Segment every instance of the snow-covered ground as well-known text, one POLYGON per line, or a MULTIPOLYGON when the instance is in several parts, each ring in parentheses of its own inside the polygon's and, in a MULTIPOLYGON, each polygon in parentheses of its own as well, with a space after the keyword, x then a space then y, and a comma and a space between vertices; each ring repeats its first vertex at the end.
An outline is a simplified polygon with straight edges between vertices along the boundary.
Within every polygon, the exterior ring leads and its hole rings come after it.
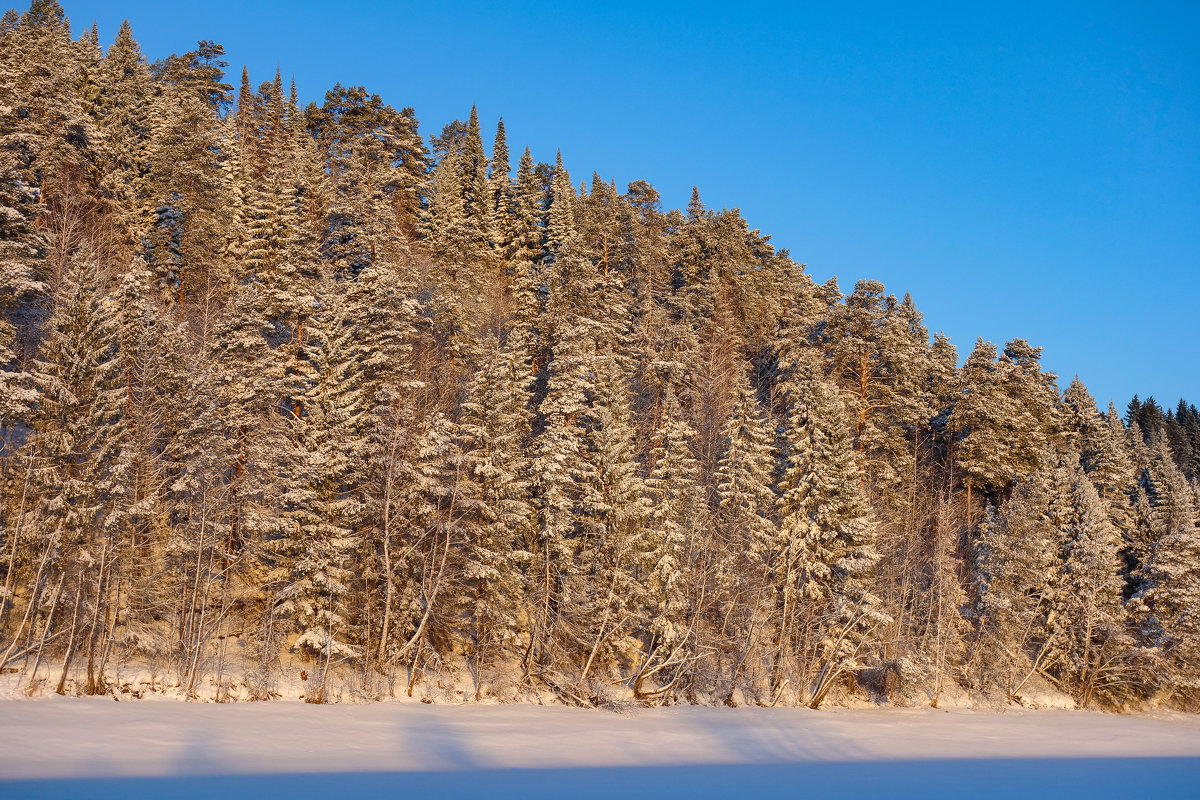
POLYGON ((408 703, 314 706, 291 702, 222 705, 161 701, 115 702, 111 699, 56 698, 0 704, 0 797, 332 797, 344 795, 518 797, 733 797, 763 794, 794 796, 979 797, 1041 796, 1078 797, 1200 797, 1200 718, 1182 715, 1120 716, 1068 711, 1010 711, 1006 713, 904 709, 809 710, 687 707, 637 711, 627 716, 607 712, 536 706, 442 706, 408 703))

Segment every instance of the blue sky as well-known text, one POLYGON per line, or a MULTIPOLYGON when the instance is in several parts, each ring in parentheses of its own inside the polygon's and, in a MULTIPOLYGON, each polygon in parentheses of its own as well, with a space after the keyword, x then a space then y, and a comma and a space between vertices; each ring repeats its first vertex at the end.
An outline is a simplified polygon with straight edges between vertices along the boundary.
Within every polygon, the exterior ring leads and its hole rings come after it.
POLYGON ((487 135, 502 113, 513 148, 530 145, 537 159, 550 161, 559 147, 576 181, 596 171, 620 185, 641 177, 656 185, 668 206, 683 206, 694 183, 709 207, 735 207, 822 281, 836 274, 845 292, 861 277, 878 278, 895 294, 911 292, 931 329, 947 333, 965 357, 979 335, 999 343, 1019 336, 1045 348, 1044 363, 1066 384, 1077 372, 1103 405, 1111 398, 1123 407, 1134 391, 1172 405, 1182 396, 1200 404, 1197 327, 1200 287, 1200 4, 1194 3, 735 3, 567 3, 164 2, 61 0, 76 29, 97 20, 106 45, 124 17, 150 59, 189 49, 202 37, 225 44, 233 83, 246 63, 256 84, 271 77, 277 64, 296 79, 303 99, 316 100, 335 82, 364 85, 397 107, 413 106, 427 135, 477 104, 487 135))

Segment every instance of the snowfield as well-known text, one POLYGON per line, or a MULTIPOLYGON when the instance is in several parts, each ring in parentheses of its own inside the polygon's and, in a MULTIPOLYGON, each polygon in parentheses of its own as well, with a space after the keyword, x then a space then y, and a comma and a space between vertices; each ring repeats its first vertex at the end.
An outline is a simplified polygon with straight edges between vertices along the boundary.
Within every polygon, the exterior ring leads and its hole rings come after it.
POLYGON ((0 703, 0 797, 243 797, 351 796, 366 792, 379 796, 572 797, 732 797, 759 794, 859 796, 883 792, 889 797, 1129 796, 1200 797, 1200 718, 1176 714, 1147 717, 1050 710, 995 712, 896 709, 810 710, 682 707, 621 714, 539 706, 443 706, 408 703, 315 706, 291 702, 221 705, 161 701, 115 702, 110 699, 55 699, 0 703))

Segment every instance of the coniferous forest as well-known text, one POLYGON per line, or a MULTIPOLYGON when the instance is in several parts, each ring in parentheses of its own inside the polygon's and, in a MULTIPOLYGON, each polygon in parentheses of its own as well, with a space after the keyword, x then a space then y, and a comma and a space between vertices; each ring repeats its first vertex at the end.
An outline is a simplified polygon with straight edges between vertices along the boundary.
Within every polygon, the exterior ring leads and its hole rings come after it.
POLYGON ((397 109, 363 87, 336 86, 302 109, 294 84, 228 73, 224 49, 213 41, 150 64, 126 23, 108 43, 93 26, 76 39, 55 0, 0 18, 0 666, 22 691, 96 694, 119 690, 136 673, 191 698, 269 699, 300 678, 310 701, 426 694, 452 684, 469 700, 557 700, 573 704, 809 704, 850 697, 935 704, 953 692, 1020 703, 1032 692, 1057 691, 1086 708, 1200 704, 1200 412, 1186 401, 1165 410, 1151 398, 1101 410, 1078 378, 1062 390, 1028 341, 977 342, 963 360, 947 338, 931 334, 915 304, 872 281, 818 284, 734 209, 708 209, 696 191, 685 210, 664 210, 652 184, 570 175, 562 156, 543 164, 471 114, 426 136, 412 108, 397 109))

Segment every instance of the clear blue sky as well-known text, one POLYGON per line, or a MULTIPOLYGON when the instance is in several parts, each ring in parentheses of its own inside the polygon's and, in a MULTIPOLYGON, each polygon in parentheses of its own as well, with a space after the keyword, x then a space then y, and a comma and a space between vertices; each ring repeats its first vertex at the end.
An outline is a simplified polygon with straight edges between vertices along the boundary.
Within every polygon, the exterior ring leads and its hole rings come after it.
POLYGON ((607 2, 594 4, 456 2, 166 2, 61 0, 76 30, 96 19, 106 46, 125 17, 151 60, 211 38, 226 46, 235 85, 243 62, 256 85, 277 67, 296 78, 304 100, 317 99, 336 82, 364 85, 397 107, 414 106, 426 135, 478 105, 487 136, 502 113, 514 148, 529 144, 538 160, 551 160, 559 147, 576 181, 596 171, 619 182, 647 178, 670 206, 683 206, 694 183, 710 207, 735 206, 822 281, 835 274, 847 293, 859 277, 877 278, 896 294, 911 292, 931 329, 947 333, 965 357, 978 335, 999 343, 1019 335, 1045 348, 1044 362, 1065 384, 1078 372, 1103 405, 1111 398, 1122 408, 1134 391, 1172 406, 1181 395, 1200 405, 1200 363, 1197 359, 1200 277, 1200 3, 704 3, 607 2))

